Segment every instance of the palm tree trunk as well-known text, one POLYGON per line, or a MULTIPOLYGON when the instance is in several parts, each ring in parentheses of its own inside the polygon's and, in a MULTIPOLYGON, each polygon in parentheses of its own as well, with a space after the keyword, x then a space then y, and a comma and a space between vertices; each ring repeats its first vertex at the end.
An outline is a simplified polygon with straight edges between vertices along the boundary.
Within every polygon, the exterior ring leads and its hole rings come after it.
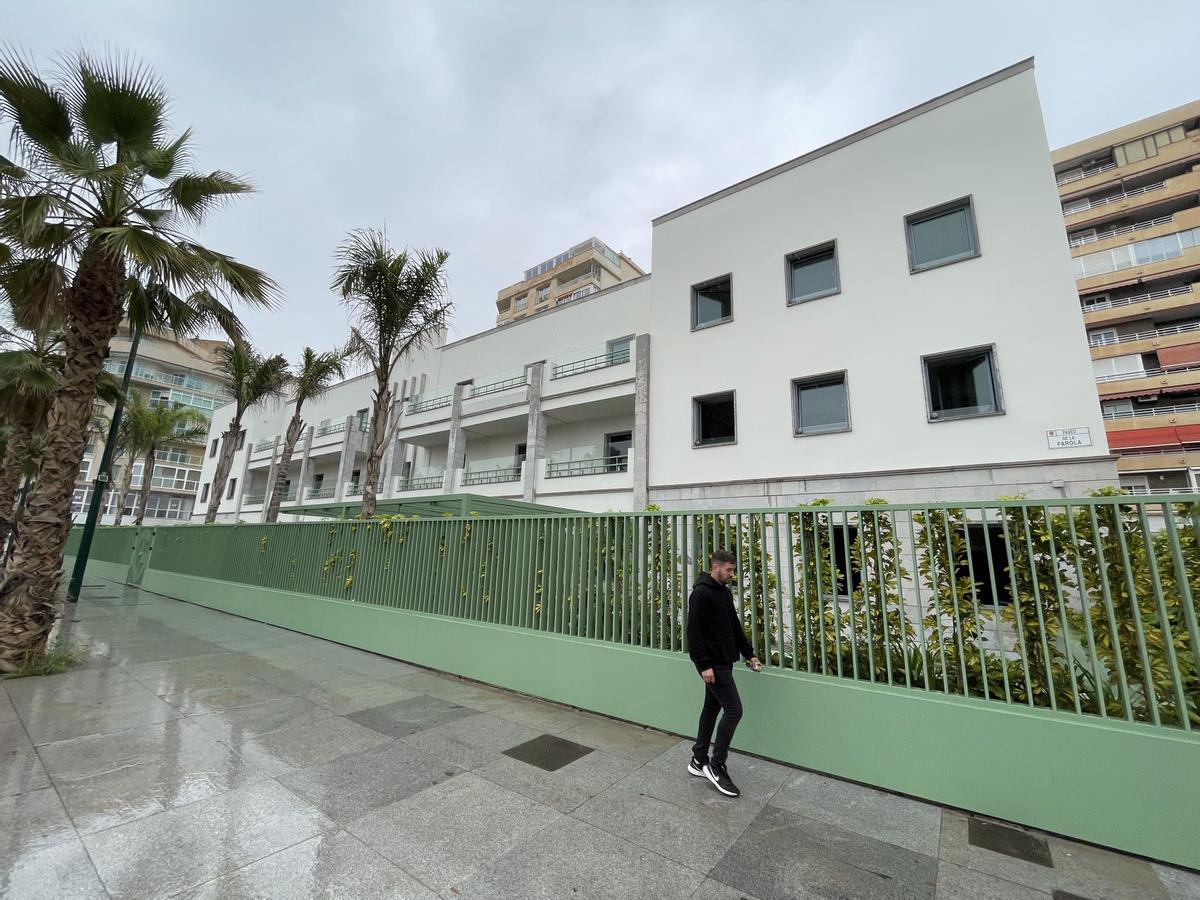
POLYGON ((21 480, 32 437, 31 432, 23 427, 16 427, 6 445, 3 460, 0 464, 0 552, 5 545, 10 534, 14 528, 17 515, 16 507, 21 480))
POLYGON ((378 385, 375 392, 373 416, 368 437, 368 453, 366 470, 366 484, 364 488, 361 516, 365 518, 375 515, 377 489, 383 453, 389 431, 388 415, 391 404, 391 389, 389 384, 385 381, 378 385))
POLYGON ((95 239, 83 252, 71 287, 70 311, 65 334, 64 371, 48 416, 46 438, 37 479, 29 495, 24 522, 0 589, 0 671, 14 671, 29 653, 42 649, 59 613, 58 590, 62 565, 62 552, 72 524, 69 508, 91 421, 97 382, 111 341, 122 320, 121 290, 126 272, 122 257, 105 252, 95 239))
POLYGON ((212 524, 216 519, 218 509, 224 493, 229 474, 232 468, 233 457, 235 452, 237 438, 241 431, 240 416, 236 416, 231 422, 229 427, 222 437, 219 457, 205 518, 205 524, 212 524))
POLYGON ((286 432, 284 446, 272 490, 265 521, 270 523, 277 522, 284 489, 284 485, 289 475, 294 450, 302 427, 301 408, 299 401, 286 432))
POLYGON ((155 450, 152 446, 145 456, 143 472, 143 483, 139 495, 135 520, 135 526, 142 527, 151 486, 151 481, 155 466, 155 450))
POLYGON ((114 525, 121 526, 124 516, 125 503, 131 489, 132 482, 134 457, 132 453, 127 454, 123 472, 119 498, 115 516, 114 525))

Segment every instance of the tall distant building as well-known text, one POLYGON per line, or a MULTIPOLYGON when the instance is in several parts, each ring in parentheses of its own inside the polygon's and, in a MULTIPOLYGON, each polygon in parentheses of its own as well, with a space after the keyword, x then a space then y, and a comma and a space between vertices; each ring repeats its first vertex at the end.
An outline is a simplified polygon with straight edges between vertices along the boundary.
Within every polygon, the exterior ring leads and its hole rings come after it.
POLYGON ((607 288, 647 274, 625 254, 614 251, 603 242, 593 237, 525 271, 521 281, 499 291, 497 302, 497 325, 503 325, 541 311, 578 300, 607 288))
POLYGON ((1120 484, 1134 493, 1166 493, 1196 490, 1200 468, 1200 112, 1200 100, 1058 149, 1052 156, 1109 446, 1117 454, 1120 484))
MULTIPOLYGON (((178 339, 166 334, 145 334, 140 340, 130 386, 141 393, 149 406, 177 404, 192 407, 211 419, 213 410, 229 401, 233 395, 219 374, 217 349, 225 345, 223 341, 178 339)), ((205 440, 194 443, 177 442, 158 451, 145 520, 159 525, 189 520, 195 505, 204 453, 205 440)), ((101 434, 89 442, 77 477, 71 512, 76 522, 81 522, 86 515, 106 436, 101 434)), ((124 374, 130 346, 130 333, 124 323, 110 346, 110 355, 103 367, 118 378, 124 374)), ((143 460, 133 460, 132 490, 124 500, 126 516, 132 516, 142 483, 143 460)), ((111 490, 106 500, 101 522, 112 523, 116 514, 117 490, 111 490)), ((112 484, 121 485, 128 459, 114 459, 112 484)), ((103 408, 104 417, 111 417, 112 407, 103 408)))

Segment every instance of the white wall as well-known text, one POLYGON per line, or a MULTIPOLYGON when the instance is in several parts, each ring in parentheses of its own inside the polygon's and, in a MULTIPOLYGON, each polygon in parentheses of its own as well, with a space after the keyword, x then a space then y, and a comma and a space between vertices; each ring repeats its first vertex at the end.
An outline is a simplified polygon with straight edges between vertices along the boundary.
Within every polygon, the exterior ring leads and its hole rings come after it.
POLYGON ((814 476, 899 469, 1093 457, 1107 452, 1032 70, 1028 70, 836 151, 657 225, 653 238, 650 484, 710 483, 738 479, 814 476), (936 423, 928 423, 920 356, 994 343, 1006 415, 936 423), (982 256, 918 274, 909 274, 904 216, 967 195, 972 196, 982 256), (793 438, 790 379, 847 369, 852 432, 793 438), (786 306, 784 257, 787 253, 836 239, 842 293, 792 307, 786 306), (692 396, 736 389, 738 444, 692 449, 692 396), (690 332, 690 285, 732 272, 734 321, 694 333, 690 332), (1089 425, 1097 447, 1049 452, 1046 429, 1089 425))

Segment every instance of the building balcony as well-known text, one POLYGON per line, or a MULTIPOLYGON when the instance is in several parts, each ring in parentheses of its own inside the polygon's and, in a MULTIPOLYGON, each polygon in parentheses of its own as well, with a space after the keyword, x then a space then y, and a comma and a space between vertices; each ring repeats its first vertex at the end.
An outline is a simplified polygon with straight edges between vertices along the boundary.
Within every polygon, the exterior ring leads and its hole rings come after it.
MULTIPOLYGON (((1073 256, 1080 256, 1128 243, 1168 234, 1195 225, 1197 221, 1186 221, 1182 213, 1178 217, 1173 212, 1165 215, 1123 226, 1090 232, 1068 240, 1073 256)), ((1187 211, 1195 213, 1189 218, 1200 220, 1200 209, 1187 211)))
POLYGON ((629 363, 631 359, 631 342, 586 349, 552 361, 550 379, 557 379, 629 363))
POLYGON ((629 453, 604 455, 603 446, 594 446, 574 448, 553 452, 546 464, 544 476, 548 479, 619 474, 628 472, 630 467, 629 453))
POLYGON ((523 463, 513 457, 498 457, 469 462, 464 468, 462 473, 461 484, 465 486, 474 486, 517 482, 521 480, 523 472, 523 463))
POLYGON ((1093 337, 1088 340, 1093 360, 1151 352, 1164 348, 1200 343, 1200 321, 1144 331, 1111 337, 1093 337))
POLYGON ((1065 173, 1057 179, 1060 195, 1066 197, 1101 190, 1120 181, 1153 172, 1159 168, 1180 164, 1200 155, 1200 135, 1195 135, 1160 148, 1156 156, 1122 166, 1110 163, 1090 168, 1081 172, 1074 171, 1065 173))
POLYGON ((1105 410, 1102 414, 1107 431, 1120 431, 1143 427, 1160 427, 1164 425, 1189 425, 1200 424, 1200 404, 1195 402, 1153 407, 1135 407, 1130 410, 1105 410))
POLYGON ((396 492, 401 493, 407 492, 440 490, 444 486, 445 468, 427 467, 415 470, 407 476, 396 476, 396 492))
POLYGON ((330 485, 329 487, 309 488, 305 490, 304 497, 306 501, 311 501, 332 499, 335 495, 335 489, 330 485))
POLYGON ((1125 493, 1137 496, 1143 496, 1152 495, 1156 496, 1161 495, 1190 494, 1194 492, 1189 488, 1153 488, 1137 485, 1125 485, 1120 489, 1125 493))
MULTIPOLYGON (((1071 232, 1116 218, 1132 216, 1176 198, 1194 196, 1200 189, 1200 170, 1192 170, 1183 174, 1130 189, 1119 194, 1090 201, 1087 206, 1064 213, 1064 221, 1067 231, 1071 232)), ((1148 214, 1142 218, 1155 218, 1148 214)))
POLYGON ((334 434, 342 433, 347 430, 347 424, 344 420, 319 426, 315 432, 315 437, 322 437, 334 434))
POLYGON ((243 509, 249 507, 260 507, 265 504, 267 498, 265 492, 245 493, 242 499, 242 505, 243 509))
POLYGON ((1123 321, 1185 310, 1194 305, 1200 304, 1200 291, 1195 291, 1192 284, 1188 284, 1162 290, 1147 292, 1114 300, 1101 300, 1086 302, 1082 305, 1085 325, 1092 327, 1107 324, 1116 324, 1123 321))
POLYGON ((1187 366, 1169 369, 1155 368, 1127 373, 1097 376, 1096 380, 1101 400, 1112 399, 1118 396, 1132 396, 1158 393, 1165 388, 1177 388, 1196 385, 1200 387, 1200 366, 1187 366))
POLYGON ((1191 447, 1181 446, 1176 448, 1152 449, 1122 451, 1117 460, 1117 468, 1120 473, 1157 471, 1163 469, 1200 467, 1200 447, 1191 447))
POLYGON ((1088 294, 1137 284, 1154 279, 1160 279, 1200 269, 1200 246, 1184 248, 1179 255, 1168 259, 1125 268, 1077 279, 1076 286, 1079 294, 1088 294))
POLYGON ((416 415, 450 407, 453 401, 453 390, 442 390, 434 392, 429 392, 414 396, 408 403, 405 410, 408 415, 416 415))
POLYGON ((528 372, 524 368, 482 377, 466 389, 466 397, 475 398, 528 386, 528 372))

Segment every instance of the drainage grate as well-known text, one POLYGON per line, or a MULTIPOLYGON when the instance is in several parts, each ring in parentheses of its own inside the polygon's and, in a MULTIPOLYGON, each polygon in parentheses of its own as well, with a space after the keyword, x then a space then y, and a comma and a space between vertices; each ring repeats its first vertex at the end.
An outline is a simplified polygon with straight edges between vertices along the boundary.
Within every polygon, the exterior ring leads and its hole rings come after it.
POLYGON ((555 771, 591 753, 593 749, 549 734, 544 734, 536 738, 504 751, 504 755, 548 771, 555 771))
POLYGON ((1049 868, 1053 867, 1048 845, 1046 841, 1017 828, 970 817, 968 827, 969 844, 1049 868))

